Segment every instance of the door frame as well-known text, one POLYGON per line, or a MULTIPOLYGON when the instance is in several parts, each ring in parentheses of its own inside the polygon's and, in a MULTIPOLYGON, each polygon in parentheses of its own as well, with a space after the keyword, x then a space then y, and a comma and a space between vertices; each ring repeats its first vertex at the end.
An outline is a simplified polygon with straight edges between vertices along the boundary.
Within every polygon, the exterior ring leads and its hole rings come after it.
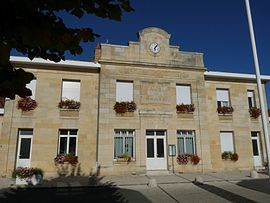
POLYGON ((263 165, 262 158, 261 144, 260 139, 260 132, 254 131, 252 132, 251 133, 251 137, 252 149, 253 163, 255 167, 261 167, 263 165), (258 154, 260 154, 256 156, 258 157, 254 156, 253 145, 252 141, 255 140, 256 140, 258 149, 258 154), (256 165, 255 162, 255 158, 258 158, 260 161, 260 165, 256 165), (252 136, 253 132, 255 134, 256 132, 256 136, 252 136))
POLYGON ((16 168, 19 167, 20 167, 19 160, 20 160, 19 156, 20 156, 21 143, 21 139, 24 138, 29 138, 31 139, 30 146, 29 158, 28 161, 29 163, 25 166, 23 167, 30 167, 31 165, 32 152, 33 142, 33 129, 19 129, 18 132, 17 150, 16 157, 16 168), (22 135, 21 132, 23 130, 32 130, 32 135, 22 135))
POLYGON ((146 145, 145 149, 146 159, 146 170, 168 170, 168 166, 167 151, 168 146, 167 145, 167 130, 161 129, 146 129, 145 132, 145 141, 146 145), (149 164, 147 159, 158 160, 159 158, 157 156, 157 139, 159 139, 161 138, 163 139, 164 147, 164 164, 164 168, 162 167, 158 169, 149 169, 148 163, 149 164), (154 140, 154 157, 152 158, 148 158, 147 155, 147 139, 148 139, 151 138, 154 140), (154 131, 154 135, 146 135, 146 131, 154 131), (164 135, 156 135, 157 130, 158 131, 163 131, 164 133, 164 135))

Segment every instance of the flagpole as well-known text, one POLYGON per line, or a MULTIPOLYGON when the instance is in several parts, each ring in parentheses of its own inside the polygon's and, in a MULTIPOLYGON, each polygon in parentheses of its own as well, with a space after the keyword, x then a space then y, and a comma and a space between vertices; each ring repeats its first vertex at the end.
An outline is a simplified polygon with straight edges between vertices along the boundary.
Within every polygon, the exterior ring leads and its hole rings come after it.
POLYGON ((253 26, 251 12, 250 7, 249 0, 245 0, 246 9, 249 27, 250 36, 251 40, 253 55, 254 64, 255 64, 256 77, 258 89, 259 99, 261 111, 261 113, 263 128, 265 143, 267 157, 268 163, 268 174, 270 178, 270 150, 269 139, 268 128, 267 123, 268 123, 266 115, 265 106, 263 96, 263 92, 262 88, 260 72, 258 59, 256 45, 255 39, 253 26))

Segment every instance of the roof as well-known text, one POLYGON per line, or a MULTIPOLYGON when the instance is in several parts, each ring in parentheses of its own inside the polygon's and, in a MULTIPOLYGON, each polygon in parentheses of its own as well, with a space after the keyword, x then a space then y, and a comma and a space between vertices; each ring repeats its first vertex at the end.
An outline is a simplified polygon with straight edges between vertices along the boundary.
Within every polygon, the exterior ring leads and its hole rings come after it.
MULTIPOLYGON (((256 75, 252 74, 235 73, 225 72, 209 71, 207 71, 203 73, 208 78, 218 78, 239 79, 243 79, 254 80, 256 79, 256 75)), ((270 81, 270 76, 266 75, 261 75, 261 80, 266 81, 270 81)))
POLYGON ((30 64, 44 65, 57 66, 62 66, 71 67, 76 68, 74 67, 82 68, 86 68, 95 69, 100 68, 100 64, 98 63, 83 61, 67 60, 58 62, 54 62, 49 60, 47 60, 40 58, 35 58, 32 60, 28 59, 30 58, 25 57, 11 56, 10 59, 11 63, 30 64))

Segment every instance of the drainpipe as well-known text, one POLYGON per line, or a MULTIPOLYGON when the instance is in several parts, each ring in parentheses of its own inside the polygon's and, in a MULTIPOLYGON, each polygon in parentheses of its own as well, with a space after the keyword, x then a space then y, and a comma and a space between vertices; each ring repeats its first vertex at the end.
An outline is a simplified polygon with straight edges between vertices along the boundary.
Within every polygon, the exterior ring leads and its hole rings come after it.
POLYGON ((264 136, 265 140, 265 144, 267 156, 268 164, 268 173, 270 177, 270 151, 269 138, 267 122, 269 122, 267 120, 263 95, 261 80, 259 65, 259 61, 258 60, 256 44, 255 39, 253 26, 251 12, 250 7, 249 0, 245 0, 246 9, 249 27, 251 42, 252 46, 253 56, 255 66, 257 85, 258 86, 259 100, 261 109, 261 113, 263 128, 264 136))
POLYGON ((95 172, 97 176, 99 172, 98 170, 99 166, 98 160, 99 162, 99 152, 98 154, 99 146, 99 126, 100 110, 100 73, 101 71, 99 67, 98 74, 98 97, 97 112, 97 124, 96 128, 97 126, 96 135, 96 170, 95 172))

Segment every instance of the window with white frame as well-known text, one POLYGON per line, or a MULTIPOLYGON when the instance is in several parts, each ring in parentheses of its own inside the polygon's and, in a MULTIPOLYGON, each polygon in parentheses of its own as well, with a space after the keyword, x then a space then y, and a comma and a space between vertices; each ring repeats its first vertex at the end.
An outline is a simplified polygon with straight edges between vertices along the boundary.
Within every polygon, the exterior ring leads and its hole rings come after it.
POLYGON ((0 97, 0 115, 3 115, 4 113, 5 99, 6 98, 0 97))
POLYGON ((62 93, 61 97, 62 101, 67 100, 81 101, 80 100, 80 81, 63 80, 62 83, 62 93))
POLYGON ((31 90, 32 93, 31 98, 31 99, 35 99, 36 85, 36 79, 34 79, 28 84, 26 84, 26 87, 31 90))
POLYGON ((191 104, 191 86, 189 85, 176 85, 176 103, 179 104, 191 104))
POLYGON ((220 136, 221 150, 222 154, 224 152, 232 152, 233 154, 234 150, 233 134, 233 132, 220 132, 220 136))
POLYGON ((70 154, 77 155, 77 148, 78 130, 76 129, 60 129, 59 132, 58 152, 58 154, 70 154))
POLYGON ((133 82, 131 81, 116 81, 116 101, 119 102, 129 102, 133 101, 133 82))
POLYGON ((196 153, 195 150, 195 131, 191 130, 178 130, 177 133, 177 139, 178 153, 179 155, 188 154, 194 155, 196 153))
POLYGON ((249 108, 256 107, 255 100, 254 91, 252 90, 248 90, 247 92, 248 102, 249 108))
POLYGON ((122 155, 126 155, 133 158, 135 157, 135 131, 133 130, 115 130, 114 141, 114 159, 121 156, 122 155))
POLYGON ((230 106, 229 95, 229 90, 227 89, 217 89, 216 91, 217 103, 218 107, 228 107, 230 106))

